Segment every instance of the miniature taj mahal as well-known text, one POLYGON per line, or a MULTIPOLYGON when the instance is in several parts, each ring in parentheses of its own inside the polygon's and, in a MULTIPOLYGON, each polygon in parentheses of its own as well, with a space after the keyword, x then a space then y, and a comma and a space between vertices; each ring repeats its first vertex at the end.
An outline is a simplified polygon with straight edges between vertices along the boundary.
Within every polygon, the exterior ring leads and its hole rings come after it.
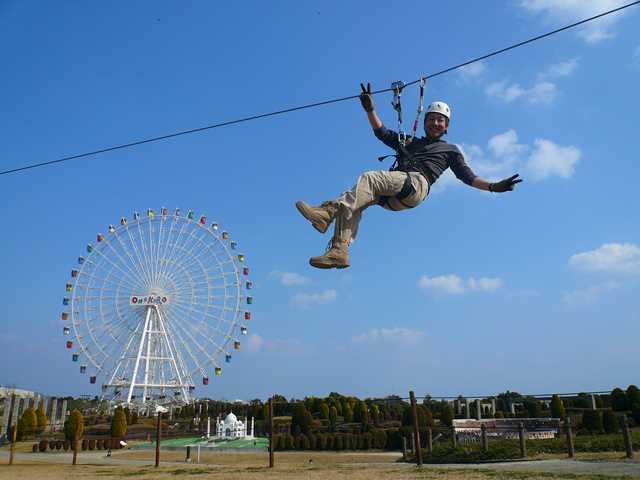
MULTIPOLYGON (((255 422, 253 416, 251 420, 250 433, 248 433, 248 420, 245 416, 245 422, 238 420, 236 416, 231 411, 222 421, 220 417, 216 418, 215 439, 218 440, 247 439, 254 439, 254 432, 255 422)), ((210 438, 210 423, 207 430, 207 437, 210 438)))

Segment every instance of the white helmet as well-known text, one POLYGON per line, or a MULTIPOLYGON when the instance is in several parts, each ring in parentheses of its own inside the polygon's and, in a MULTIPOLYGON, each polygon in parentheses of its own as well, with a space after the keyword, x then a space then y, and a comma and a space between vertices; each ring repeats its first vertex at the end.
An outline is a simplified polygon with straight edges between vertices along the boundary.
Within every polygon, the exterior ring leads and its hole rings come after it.
POLYGON ((436 101, 431 103, 428 107, 426 111, 425 118, 431 112, 438 113, 444 115, 450 122, 451 116, 451 111, 449 106, 445 103, 441 101, 436 101))

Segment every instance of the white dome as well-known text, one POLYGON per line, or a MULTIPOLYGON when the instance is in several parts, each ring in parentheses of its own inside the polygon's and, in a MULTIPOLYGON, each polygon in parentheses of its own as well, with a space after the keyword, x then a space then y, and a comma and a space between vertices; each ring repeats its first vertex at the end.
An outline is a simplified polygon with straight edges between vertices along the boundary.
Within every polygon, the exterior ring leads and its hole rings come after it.
POLYGON ((233 424, 237 423, 237 418, 232 412, 225 417, 224 423, 227 424, 233 424))

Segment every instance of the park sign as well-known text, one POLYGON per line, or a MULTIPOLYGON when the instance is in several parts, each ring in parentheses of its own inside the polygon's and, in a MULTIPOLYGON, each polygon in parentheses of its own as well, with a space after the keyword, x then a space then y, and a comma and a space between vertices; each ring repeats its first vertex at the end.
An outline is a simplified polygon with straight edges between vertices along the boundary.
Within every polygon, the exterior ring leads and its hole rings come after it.
POLYGON ((165 295, 148 295, 144 296, 136 295, 131 295, 129 304, 132 306, 141 306, 162 305, 170 303, 169 301, 169 297, 165 295))

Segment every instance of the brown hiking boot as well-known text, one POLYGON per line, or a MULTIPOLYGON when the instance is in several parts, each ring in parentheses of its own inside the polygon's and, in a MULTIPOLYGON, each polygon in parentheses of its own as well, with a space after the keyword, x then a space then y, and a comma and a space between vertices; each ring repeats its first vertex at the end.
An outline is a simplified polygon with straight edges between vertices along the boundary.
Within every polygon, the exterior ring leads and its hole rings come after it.
POLYGON ((299 212, 308 220, 312 223, 313 227, 321 233, 325 233, 335 217, 338 209, 338 203, 329 201, 324 202, 318 207, 313 207, 302 201, 298 201, 295 205, 299 212))
POLYGON ((330 246, 324 255, 310 258, 309 262, 311 266, 323 269, 337 268, 340 269, 350 267, 348 252, 348 242, 337 239, 334 237, 330 243, 330 246))

